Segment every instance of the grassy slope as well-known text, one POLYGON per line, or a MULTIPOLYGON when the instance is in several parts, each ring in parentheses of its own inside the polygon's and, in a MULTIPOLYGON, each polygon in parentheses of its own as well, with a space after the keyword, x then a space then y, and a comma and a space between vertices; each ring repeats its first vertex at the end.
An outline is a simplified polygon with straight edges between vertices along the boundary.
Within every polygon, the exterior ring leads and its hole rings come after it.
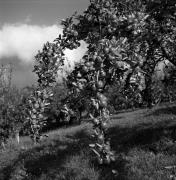
POLYGON ((150 110, 145 109, 132 112, 122 113, 113 116, 108 129, 108 133, 111 138, 111 142, 112 148, 117 152, 117 161, 111 166, 118 170, 118 176, 114 177, 111 172, 111 167, 100 167, 96 162, 94 154, 89 149, 88 144, 94 140, 91 137, 92 130, 90 123, 85 123, 79 126, 76 126, 65 129, 64 128, 54 131, 48 133, 49 137, 43 140, 40 144, 33 146, 29 138, 24 137, 18 147, 13 141, 9 142, 6 151, 0 152, 0 179, 4 180, 8 179, 15 180, 25 179, 30 180, 107 180, 115 179, 126 180, 170 180, 172 175, 176 174, 176 169, 167 169, 164 167, 176 165, 176 143, 174 143, 176 136, 175 128, 176 124, 176 107, 173 105, 164 105, 150 110))

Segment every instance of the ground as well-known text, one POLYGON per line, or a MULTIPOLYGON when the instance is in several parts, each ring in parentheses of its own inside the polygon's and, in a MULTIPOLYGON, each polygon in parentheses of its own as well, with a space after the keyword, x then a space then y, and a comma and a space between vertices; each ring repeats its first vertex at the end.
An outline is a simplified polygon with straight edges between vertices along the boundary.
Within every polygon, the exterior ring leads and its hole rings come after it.
POLYGON ((95 155, 91 151, 88 146, 93 140, 91 136, 92 132, 90 122, 85 122, 78 126, 74 126, 66 128, 61 128, 54 131, 48 132, 48 138, 44 138, 39 145, 33 145, 31 141, 28 137, 22 137, 19 145, 18 146, 14 140, 9 140, 5 150, 1 150, 0 155, 0 180, 74 180, 169 180, 176 179, 176 108, 175 104, 166 104, 150 109, 142 109, 129 112, 122 112, 112 116, 108 131, 109 137, 111 137, 111 144, 112 148, 116 153, 117 161, 110 166, 98 166, 95 155), (115 177, 112 173, 112 169, 116 169, 118 173, 115 177))

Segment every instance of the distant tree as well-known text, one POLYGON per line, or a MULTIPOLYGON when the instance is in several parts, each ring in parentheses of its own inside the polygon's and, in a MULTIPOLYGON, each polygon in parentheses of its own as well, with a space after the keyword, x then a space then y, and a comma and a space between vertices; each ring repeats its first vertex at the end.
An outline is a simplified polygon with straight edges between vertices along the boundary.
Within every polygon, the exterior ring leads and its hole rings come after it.
POLYGON ((12 135, 16 135, 17 140, 19 143, 19 132, 21 129, 25 120, 23 114, 24 116, 23 112, 25 108, 26 107, 22 108, 22 104, 21 101, 22 95, 19 90, 14 86, 12 84, 13 67, 10 65, 1 65, 0 72, 0 120, 0 131, 1 137, 0 135, 0 140, 3 145, 3 147, 5 143, 8 138, 14 136, 12 135))
POLYGON ((48 129, 56 128, 62 125, 62 121, 60 115, 61 117, 60 113, 63 105, 64 104, 63 101, 66 97, 67 95, 68 90, 66 86, 65 86, 63 81, 59 82, 57 82, 55 86, 53 88, 53 99, 49 108, 47 112, 47 115, 46 126, 43 128, 47 130, 48 129))
POLYGON ((176 89, 175 91, 176 87, 176 67, 172 64, 168 63, 167 65, 166 63, 163 69, 163 75, 162 82, 164 86, 164 90, 163 95, 164 93, 164 98, 168 100, 170 102, 174 101, 175 99, 176 101, 176 89))

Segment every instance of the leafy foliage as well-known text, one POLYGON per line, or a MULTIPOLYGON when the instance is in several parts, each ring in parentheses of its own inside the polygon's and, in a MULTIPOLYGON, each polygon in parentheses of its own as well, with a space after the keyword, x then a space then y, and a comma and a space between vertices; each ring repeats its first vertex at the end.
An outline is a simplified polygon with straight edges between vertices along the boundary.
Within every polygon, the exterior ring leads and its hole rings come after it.
MULTIPOLYGON (((110 147, 110 143, 107 137, 106 127, 109 119, 108 100, 105 93, 110 86, 115 82, 125 82, 126 88, 130 87, 130 82, 131 78, 135 73, 145 77, 145 96, 147 96, 148 106, 152 106, 152 77, 156 67, 159 62, 167 60, 175 64, 175 46, 176 24, 175 4, 173 1, 163 0, 152 1, 148 0, 129 1, 129 0, 122 1, 108 0, 91 0, 87 10, 81 15, 76 14, 62 21, 63 29, 63 34, 56 38, 54 43, 49 43, 45 44, 42 51, 37 54, 36 59, 37 64, 33 67, 38 76, 39 87, 32 97, 31 104, 30 118, 32 129, 34 134, 39 134, 40 127, 44 124, 43 117, 45 110, 50 104, 52 95, 52 86, 54 86, 56 81, 57 71, 62 69, 64 62, 64 49, 74 49, 80 46, 80 40, 85 41, 88 45, 86 54, 82 57, 82 62, 76 66, 74 70, 67 76, 68 98, 85 96, 83 97, 90 100, 90 106, 92 110, 89 114, 92 120, 94 130, 97 143, 89 145, 97 156, 100 164, 106 163, 107 164, 115 160, 114 154, 110 147)), ((138 87, 141 83, 136 81, 138 87)))
POLYGON ((22 95, 21 95, 19 90, 13 86, 12 85, 12 71, 13 69, 11 65, 5 65, 7 66, 1 65, 0 72, 0 143, 3 145, 9 137, 14 135, 16 133, 14 132, 19 132, 23 126, 22 122, 24 121, 24 116, 25 108, 21 102, 22 95))

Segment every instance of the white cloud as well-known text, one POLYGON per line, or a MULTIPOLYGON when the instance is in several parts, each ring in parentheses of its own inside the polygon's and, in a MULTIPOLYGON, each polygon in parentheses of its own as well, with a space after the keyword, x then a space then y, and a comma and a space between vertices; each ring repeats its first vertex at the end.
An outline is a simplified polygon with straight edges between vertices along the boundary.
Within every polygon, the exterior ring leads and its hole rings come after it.
POLYGON ((17 56, 22 62, 31 62, 34 58, 35 55, 39 49, 41 49, 42 45, 47 41, 53 41, 55 37, 57 37, 59 30, 61 33, 61 28, 59 28, 55 25, 51 26, 42 26, 42 27, 34 25, 20 24, 16 25, 18 24, 13 25, 7 24, 8 25, 4 25, 0 31, 0 58, 7 57, 5 58, 17 56))
MULTIPOLYGON (((62 33, 62 29, 61 27, 56 25, 48 26, 29 25, 27 24, 4 24, 0 30, 0 59, 5 58, 11 58, 16 57, 20 59, 22 63, 32 63, 34 60, 34 56, 36 55, 37 51, 41 49, 44 43, 48 42, 46 41, 52 42, 58 35, 62 33)), ((66 51, 66 55, 71 63, 72 65, 74 61, 75 61, 79 60, 82 56, 85 51, 86 51, 86 47, 85 44, 76 50, 72 51, 66 51)))
POLYGON ((65 52, 66 57, 68 58, 68 63, 67 60, 65 64, 67 68, 69 65, 72 67, 74 66, 74 62, 76 62, 80 61, 80 60, 87 50, 87 46, 85 42, 81 41, 81 46, 78 48, 74 50, 68 50, 68 48, 65 52))

